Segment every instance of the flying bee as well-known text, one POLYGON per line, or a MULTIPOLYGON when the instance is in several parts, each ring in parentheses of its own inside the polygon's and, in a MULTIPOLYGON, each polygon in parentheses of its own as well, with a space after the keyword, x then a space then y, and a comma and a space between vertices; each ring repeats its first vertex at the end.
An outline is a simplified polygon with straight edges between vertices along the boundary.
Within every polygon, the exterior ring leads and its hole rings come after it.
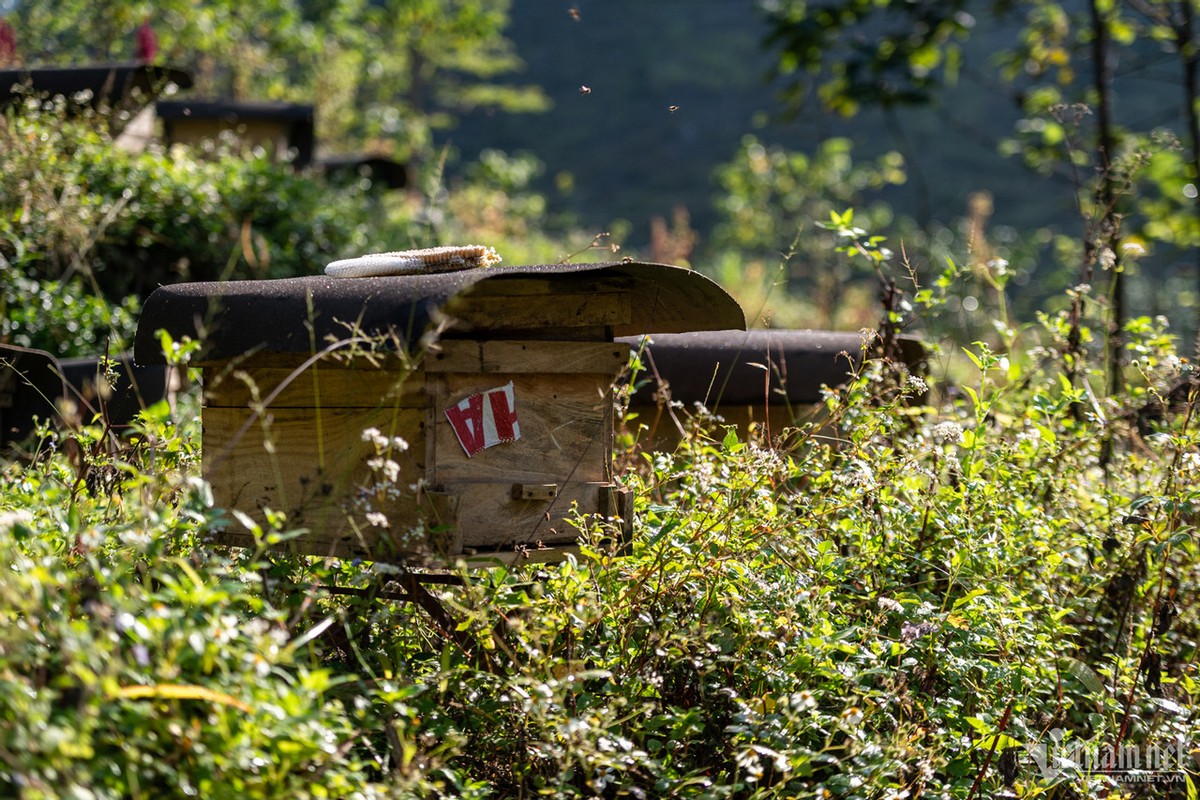
POLYGON ((580 95, 586 95, 591 93, 591 88, 586 85, 582 85, 579 90, 580 95))

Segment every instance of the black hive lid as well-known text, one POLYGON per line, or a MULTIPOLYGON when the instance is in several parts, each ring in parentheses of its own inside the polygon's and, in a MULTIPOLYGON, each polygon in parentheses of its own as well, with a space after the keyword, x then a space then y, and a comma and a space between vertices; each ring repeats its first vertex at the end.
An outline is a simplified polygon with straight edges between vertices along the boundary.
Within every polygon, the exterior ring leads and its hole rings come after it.
MULTIPOLYGON (((821 402, 821 385, 834 387, 845 383, 864 359, 864 342, 870 346, 869 334, 813 330, 759 329, 751 330, 723 330, 653 336, 644 344, 656 375, 668 384, 672 399, 687 403, 700 402, 710 409, 784 402, 806 404, 821 402)), ((924 357, 924 347, 913 337, 902 337, 901 345, 906 363, 917 372, 924 357)), ((648 402, 655 389, 652 371, 650 382, 639 390, 637 399, 648 402)), ((635 348, 643 346, 642 336, 621 339, 635 348)))
POLYGON ((742 308, 719 285, 698 272, 674 266, 635 262, 494 267, 421 275, 351 279, 316 276, 272 280, 190 283, 160 287, 147 299, 139 323, 135 344, 135 361, 140 364, 163 362, 157 331, 166 330, 176 341, 186 336, 203 342, 199 360, 220 361, 253 352, 303 354, 324 346, 329 336, 346 338, 352 323, 365 335, 392 334, 412 349, 451 300, 469 295, 476 285, 519 279, 548 279, 552 293, 561 287, 564 292, 601 278, 628 281, 631 304, 630 322, 613 326, 613 334, 668 333, 695 330, 745 328, 742 308))
POLYGON ((23 96, 28 90, 37 95, 65 96, 72 101, 79 92, 90 92, 90 98, 85 104, 97 107, 102 103, 113 105, 127 101, 134 89, 146 93, 148 101, 170 82, 182 90, 192 87, 192 78, 188 72, 176 68, 131 62, 124 63, 94 64, 66 67, 23 67, 0 70, 0 105, 6 105, 23 96))
POLYGON ((208 120, 219 120, 233 123, 262 120, 277 120, 307 122, 311 123, 314 118, 314 107, 310 104, 301 104, 278 101, 240 101, 220 99, 196 99, 192 100, 161 100, 156 103, 156 115, 165 120, 199 119, 208 120))

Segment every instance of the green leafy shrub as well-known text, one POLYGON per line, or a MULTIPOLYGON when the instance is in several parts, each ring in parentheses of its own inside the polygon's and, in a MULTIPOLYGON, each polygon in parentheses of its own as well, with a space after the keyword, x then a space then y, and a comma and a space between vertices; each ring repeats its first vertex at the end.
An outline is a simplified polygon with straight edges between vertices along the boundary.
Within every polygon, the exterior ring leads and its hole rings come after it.
POLYGON ((136 297, 127 297, 118 303, 111 303, 90 291, 80 279, 38 281, 14 271, 6 271, 0 278, 0 341, 43 350, 62 356, 97 355, 122 352, 131 346, 140 304, 136 297))
POLYGON ((6 305, 6 335, 10 341, 33 344, 60 355, 95 354, 107 331, 118 341, 129 341, 138 302, 160 284, 188 280, 282 277, 318 273, 331 259, 365 251, 403 248, 412 244, 411 214, 407 207, 371 192, 360 181, 334 187, 314 176, 295 172, 260 151, 247 157, 219 143, 208 153, 179 148, 132 154, 115 147, 101 119, 88 116, 68 118, 61 107, 30 101, 17 113, 10 111, 0 123, 0 273, 6 305), (106 320, 100 297, 124 310, 106 320), (48 310, 52 319, 38 318, 48 310))
POLYGON ((50 278, 72 273, 93 276, 109 297, 146 293, 160 283, 185 278, 201 280, 225 277, 276 277, 317 272, 331 258, 396 236, 406 221, 391 223, 359 182, 331 187, 314 177, 295 172, 260 149, 248 157, 219 142, 208 153, 181 147, 132 154, 115 147, 99 119, 64 119, 62 111, 29 105, 18 114, 7 115, 4 128, 4 196, 7 205, 1 253, 25 268, 50 278))

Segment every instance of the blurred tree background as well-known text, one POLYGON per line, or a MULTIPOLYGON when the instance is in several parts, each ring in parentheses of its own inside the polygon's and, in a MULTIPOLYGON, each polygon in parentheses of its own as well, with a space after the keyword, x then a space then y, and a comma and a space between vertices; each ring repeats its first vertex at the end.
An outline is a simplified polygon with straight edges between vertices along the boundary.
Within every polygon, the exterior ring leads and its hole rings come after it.
MULTIPOLYGON (((830 235, 815 224, 852 205, 870 229, 887 233, 920 279, 929 280, 952 254, 964 273, 949 303, 965 336, 979 334, 974 312, 993 292, 988 271, 1002 265, 1012 313, 1025 320, 1066 287, 1111 266, 1100 254, 1115 252, 1115 270, 1095 276, 1099 293, 1115 299, 1112 274, 1125 275, 1120 316, 1166 313, 1190 337, 1197 303, 1196 58, 1191 2, 1160 0, 1117 2, 905 2, 764 0, 756 5, 687 1, 381 0, 276 0, 248 5, 216 0, 7 2, 24 64, 128 59, 139 24, 150 21, 159 39, 159 61, 192 69, 198 94, 314 103, 319 147, 326 154, 365 151, 397 158, 415 171, 405 230, 425 225, 424 238, 476 231, 513 238, 547 230, 562 240, 562 256, 604 231, 628 253, 694 264, 735 285, 757 322, 780 325, 853 327, 870 323, 874 277, 831 257, 830 235), (1137 262, 1123 258, 1128 245, 1146 252, 1137 262)), ((338 246, 313 253, 314 262, 338 246)))
POLYGON ((144 21, 151 23, 159 45, 159 61, 189 68, 196 78, 196 95, 315 103, 318 141, 330 152, 367 147, 405 159, 429 155, 434 131, 450 125, 458 115, 480 108, 511 112, 546 110, 546 97, 537 86, 500 83, 495 78, 518 70, 522 65, 504 31, 509 23, 509 0, 346 0, 334 3, 276 0, 248 4, 226 0, 163 0, 159 2, 120 2, 116 0, 51 0, 15 3, 7 18, 19 35, 20 53, 26 63, 44 65, 127 60, 133 55, 134 33, 144 21))

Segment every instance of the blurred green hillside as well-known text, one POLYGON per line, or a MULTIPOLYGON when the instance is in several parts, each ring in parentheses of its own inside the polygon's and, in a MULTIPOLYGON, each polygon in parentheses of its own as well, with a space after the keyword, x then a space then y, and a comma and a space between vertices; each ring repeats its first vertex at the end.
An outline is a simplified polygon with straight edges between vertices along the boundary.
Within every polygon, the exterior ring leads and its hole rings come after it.
POLYGON ((780 86, 767 75, 775 54, 765 50, 766 20, 751 4, 717 2, 610 0, 577 3, 578 21, 567 11, 572 5, 516 0, 508 33, 528 67, 517 78, 543 86, 554 107, 536 116, 475 112, 441 139, 470 160, 485 148, 534 151, 547 165, 541 184, 587 222, 602 226, 615 217, 629 220, 634 225, 633 243, 647 242, 649 219, 684 204, 690 212, 694 226, 703 232, 716 223, 714 169, 730 159, 745 133, 793 149, 812 152, 822 139, 849 137, 857 157, 870 158, 895 149, 905 156, 911 180, 883 196, 901 213, 928 225, 933 220, 948 222, 967 213, 969 196, 983 189, 993 193, 996 223, 1030 229, 1053 221, 1072 222, 1070 186, 1058 179, 1030 176, 996 150, 1020 117, 1016 105, 986 83, 988 48, 1014 32, 999 29, 979 39, 959 86, 937 108, 902 110, 890 116, 875 111, 851 120, 817 112, 785 120, 778 97, 780 86))

